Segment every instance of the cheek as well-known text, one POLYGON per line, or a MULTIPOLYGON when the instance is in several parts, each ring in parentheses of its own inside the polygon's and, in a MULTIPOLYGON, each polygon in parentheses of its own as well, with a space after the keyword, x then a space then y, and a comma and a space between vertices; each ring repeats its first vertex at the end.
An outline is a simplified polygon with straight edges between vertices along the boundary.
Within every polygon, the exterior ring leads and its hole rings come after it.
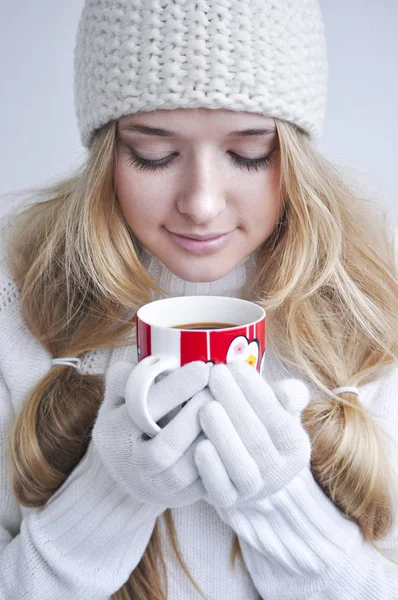
POLYGON ((240 210, 242 216, 250 225, 254 229, 263 229, 266 224, 267 233, 275 226, 283 210, 283 202, 280 195, 279 184, 279 175, 276 168, 274 172, 268 172, 266 177, 260 182, 256 182, 251 188, 247 189, 241 197, 240 210))
POLYGON ((125 219, 133 230, 135 225, 150 224, 158 222, 164 212, 168 210, 167 202, 164 202, 164 189, 153 180, 149 186, 148 183, 149 179, 147 173, 136 173, 129 165, 119 164, 115 171, 115 184, 117 197, 125 219))

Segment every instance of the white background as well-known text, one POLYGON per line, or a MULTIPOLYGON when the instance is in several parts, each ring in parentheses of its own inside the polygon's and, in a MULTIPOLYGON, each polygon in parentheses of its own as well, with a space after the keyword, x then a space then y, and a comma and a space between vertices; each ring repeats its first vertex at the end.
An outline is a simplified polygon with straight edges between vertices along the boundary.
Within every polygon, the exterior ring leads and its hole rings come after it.
MULTIPOLYGON (((0 0, 0 83, 1 134, 0 159, 0 213, 10 204, 10 191, 45 184, 70 171, 84 156, 75 120, 73 93, 73 53, 75 34, 83 0, 0 0)), ((398 226, 397 154, 398 60, 398 0, 320 0, 326 27, 330 69, 329 96, 322 148, 328 156, 340 164, 354 169, 366 183, 366 189, 384 208, 398 226)))

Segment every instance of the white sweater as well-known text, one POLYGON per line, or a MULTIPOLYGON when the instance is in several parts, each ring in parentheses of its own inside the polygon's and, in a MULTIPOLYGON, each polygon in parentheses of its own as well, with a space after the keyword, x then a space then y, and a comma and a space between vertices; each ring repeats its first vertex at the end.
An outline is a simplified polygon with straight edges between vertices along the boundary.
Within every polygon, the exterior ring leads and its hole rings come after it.
MULTIPOLYGON (((28 331, 21 316, 17 289, 8 272, 3 248, 0 266, 0 600, 108 600, 138 563, 144 551, 153 527, 150 513, 126 514, 124 498, 103 471, 89 470, 87 455, 52 499, 42 509, 27 509, 19 505, 12 492, 10 462, 7 443, 15 417, 33 387, 51 367, 51 356, 28 331)), ((220 519, 215 510, 203 501, 173 511, 181 551, 193 577, 210 600, 255 600, 259 594, 266 600, 364 600, 392 600, 398 598, 398 567, 379 554, 356 533, 352 537, 352 525, 319 490, 311 488, 308 494, 305 489, 296 503, 302 514, 299 520, 293 519, 288 500, 285 509, 279 507, 274 532, 291 560, 298 561, 313 554, 323 564, 339 550, 338 570, 325 568, 306 578, 306 593, 301 585, 302 574, 292 575, 282 558, 279 564, 271 546, 263 553, 243 542, 243 554, 249 573, 238 559, 233 570, 229 561, 234 531, 220 519)), ((168 272, 160 262, 146 254, 143 260, 152 276, 172 295, 195 294, 238 295, 254 260, 250 258, 221 280, 208 284, 193 284, 184 282, 168 272)), ((398 435, 398 367, 382 380, 360 388, 360 398, 384 429, 396 440, 398 435)), ((200 599, 199 595, 177 563, 165 538, 164 545, 168 572, 169 600, 200 599)), ((136 361, 136 348, 132 346, 127 349, 89 352, 83 361, 82 370, 86 373, 104 373, 109 365, 124 358, 136 361)), ((265 376, 271 384, 289 372, 267 348, 265 376)), ((378 545, 386 554, 398 560, 398 528, 395 522, 393 531, 378 545)), ((391 445, 392 463, 397 464, 396 448, 391 445)), ((165 529, 161 518, 161 532, 165 529)))

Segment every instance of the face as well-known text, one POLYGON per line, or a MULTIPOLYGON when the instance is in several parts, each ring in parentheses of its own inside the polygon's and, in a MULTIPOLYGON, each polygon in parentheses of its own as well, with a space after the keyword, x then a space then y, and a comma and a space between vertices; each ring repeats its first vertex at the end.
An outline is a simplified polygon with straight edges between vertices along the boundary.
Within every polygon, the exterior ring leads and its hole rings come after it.
POLYGON ((119 119, 115 179, 116 193, 124 216, 135 237, 173 273, 186 281, 207 282, 220 279, 262 245, 274 230, 283 208, 279 193, 278 141, 273 119, 252 113, 204 109, 160 110, 126 116, 119 119))

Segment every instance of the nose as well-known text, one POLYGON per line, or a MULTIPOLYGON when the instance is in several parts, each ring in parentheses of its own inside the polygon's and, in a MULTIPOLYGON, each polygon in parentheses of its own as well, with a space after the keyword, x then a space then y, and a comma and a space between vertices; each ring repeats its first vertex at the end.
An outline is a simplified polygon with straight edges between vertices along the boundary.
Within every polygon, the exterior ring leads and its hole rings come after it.
POLYGON ((210 164, 209 160, 202 160, 189 167, 189 170, 183 180, 182 188, 180 188, 177 200, 177 208, 180 213, 187 216, 197 225, 204 225, 213 221, 220 214, 226 209, 226 191, 224 187, 222 174, 215 164, 210 164))

